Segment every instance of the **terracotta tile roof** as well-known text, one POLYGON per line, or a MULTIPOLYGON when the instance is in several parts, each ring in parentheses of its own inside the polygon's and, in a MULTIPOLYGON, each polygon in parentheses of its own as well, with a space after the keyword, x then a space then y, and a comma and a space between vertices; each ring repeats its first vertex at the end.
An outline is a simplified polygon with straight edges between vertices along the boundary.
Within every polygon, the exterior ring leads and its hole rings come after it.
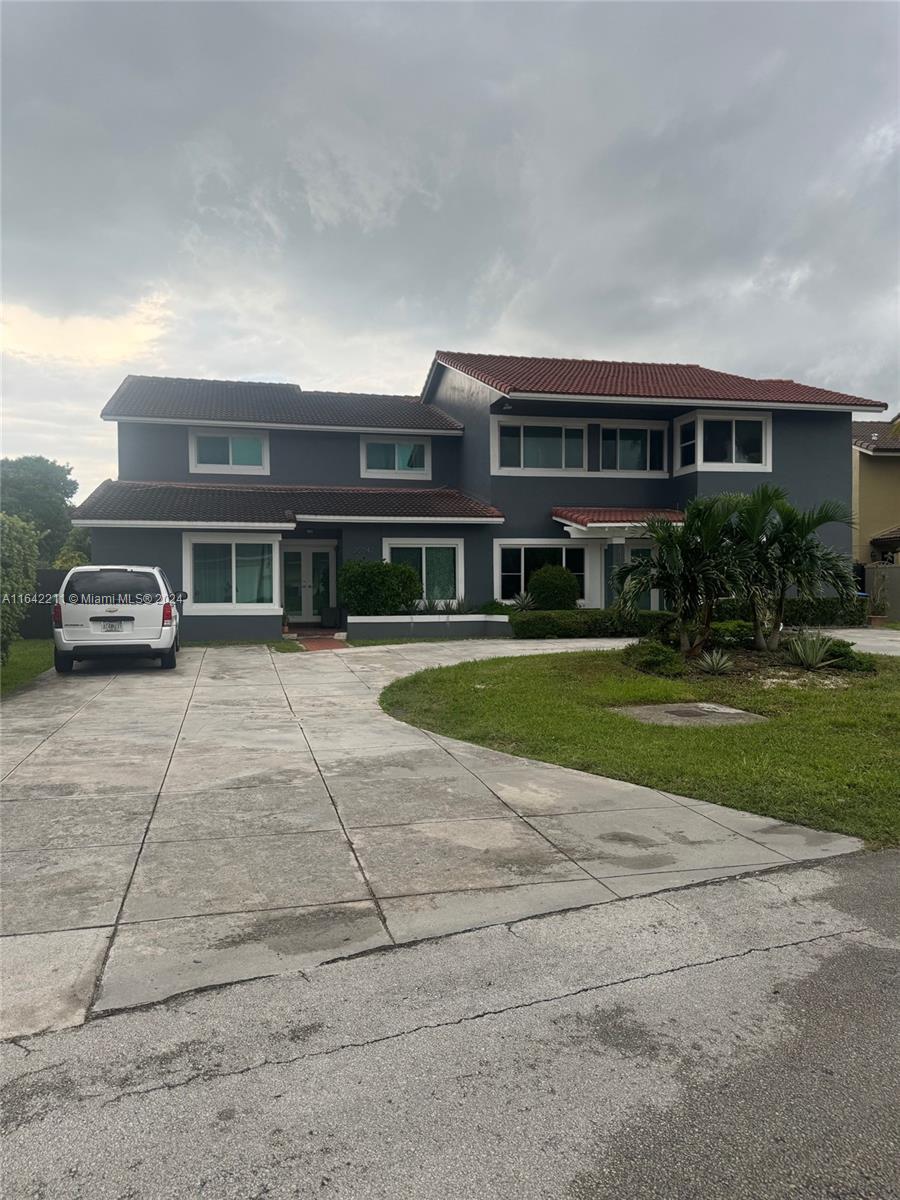
POLYGON ((438 351, 435 357, 437 362, 457 369, 504 393, 525 393, 742 402, 767 405, 800 404, 851 407, 884 410, 887 404, 781 379, 754 379, 712 370, 693 364, 639 363, 448 352, 438 351))
POLYGON ((314 391, 304 391, 296 384, 173 378, 128 375, 102 410, 101 416, 107 420, 140 419, 191 421, 256 422, 272 425, 290 425, 456 432, 462 430, 462 425, 432 405, 423 404, 419 397, 314 391))
POLYGON ((74 511, 75 521, 136 521, 202 523, 252 523, 271 526, 295 523, 295 516, 332 518, 336 524, 343 518, 399 521, 432 519, 492 522, 504 519, 500 511, 453 489, 280 486, 181 484, 106 480, 74 511))
POLYGON ((640 524, 651 516, 665 517, 674 522, 682 522, 684 514, 680 510, 661 508, 625 507, 614 508, 610 507, 596 508, 557 507, 552 509, 552 516, 571 524, 586 528, 591 525, 614 524, 640 524))
POLYGON ((900 549, 900 525, 899 525, 883 531, 870 539, 870 544, 887 549, 900 549))
POLYGON ((900 420, 896 421, 868 421, 852 423, 852 437, 854 445, 874 453, 883 452, 896 453, 900 452, 900 420))

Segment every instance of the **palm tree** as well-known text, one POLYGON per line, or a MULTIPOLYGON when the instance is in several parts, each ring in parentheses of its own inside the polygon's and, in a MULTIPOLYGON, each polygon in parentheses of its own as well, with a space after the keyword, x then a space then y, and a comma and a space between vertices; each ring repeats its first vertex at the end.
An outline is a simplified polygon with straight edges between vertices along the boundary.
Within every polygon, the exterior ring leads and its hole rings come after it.
POLYGON ((657 588, 665 598, 666 607, 674 613, 682 653, 698 653, 708 638, 716 601, 740 589, 748 554, 745 545, 734 538, 734 522, 740 499, 734 496, 724 495, 694 499, 686 505, 683 523, 677 524, 664 517, 649 517, 643 525, 653 544, 650 556, 616 568, 613 583, 619 593, 617 605, 625 615, 633 617, 638 611, 640 594, 657 588))
POLYGON ((746 545, 748 553, 744 573, 742 592, 749 604, 754 631, 754 647, 762 652, 767 649, 767 627, 772 622, 772 606, 780 585, 775 547, 780 529, 780 520, 777 506, 788 501, 785 489, 771 485, 761 485, 748 495, 739 498, 735 521, 735 536, 746 545))
POLYGON ((817 530, 831 523, 853 524, 849 509, 837 502, 827 501, 809 510, 800 510, 783 498, 774 502, 777 525, 770 543, 770 565, 769 606, 771 613, 771 629, 766 639, 767 649, 778 649, 788 592, 793 588, 801 599, 812 599, 828 588, 842 601, 850 601, 857 590, 849 557, 822 543, 817 530))

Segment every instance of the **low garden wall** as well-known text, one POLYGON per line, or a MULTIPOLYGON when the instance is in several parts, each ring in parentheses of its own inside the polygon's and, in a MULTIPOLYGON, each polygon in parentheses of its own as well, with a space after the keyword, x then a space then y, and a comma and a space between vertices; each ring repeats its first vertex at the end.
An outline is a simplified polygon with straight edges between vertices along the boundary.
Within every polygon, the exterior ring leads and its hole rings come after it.
POLYGON ((485 615, 476 613, 455 615, 427 614, 419 615, 347 616, 347 636, 349 641, 406 638, 417 640, 427 639, 492 638, 512 636, 509 619, 506 615, 485 615))

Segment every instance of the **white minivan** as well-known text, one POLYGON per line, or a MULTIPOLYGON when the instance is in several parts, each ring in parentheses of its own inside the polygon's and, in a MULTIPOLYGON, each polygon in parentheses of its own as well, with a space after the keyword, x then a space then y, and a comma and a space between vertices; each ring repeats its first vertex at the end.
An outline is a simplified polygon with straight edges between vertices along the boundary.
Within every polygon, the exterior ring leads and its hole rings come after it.
POLYGON ((73 568, 64 579, 53 610, 54 664, 58 673, 71 673, 75 661, 92 658, 115 657, 157 657, 165 669, 176 668, 176 651, 180 648, 178 602, 186 598, 186 593, 174 591, 159 567, 116 565, 88 565, 73 568))

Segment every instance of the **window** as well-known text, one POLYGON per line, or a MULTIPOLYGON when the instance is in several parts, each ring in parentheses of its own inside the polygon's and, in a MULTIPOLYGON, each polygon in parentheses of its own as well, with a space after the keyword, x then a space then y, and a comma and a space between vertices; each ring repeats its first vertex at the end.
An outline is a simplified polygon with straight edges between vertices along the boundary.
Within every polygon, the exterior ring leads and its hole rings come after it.
POLYGON ((666 426, 620 426, 612 427, 603 425, 601 436, 601 471, 666 473, 666 426))
POLYGON ((236 433, 214 430, 191 430, 189 435, 190 451, 190 472, 195 473, 247 474, 269 474, 269 457, 268 434, 264 432, 244 432, 236 433))
POLYGON ((270 535, 241 534, 184 534, 184 580, 188 597, 184 607, 186 612, 244 611, 258 613, 280 611, 281 605, 275 601, 279 593, 277 540, 270 535))
POLYGON ((147 603, 160 600, 160 585, 155 575, 145 572, 110 569, 91 569, 77 571, 69 580, 64 599, 70 603, 97 604, 103 603, 121 605, 147 603))
POLYGON ((562 424, 548 420, 533 419, 527 423, 503 421, 496 423, 495 471, 516 471, 535 474, 585 470, 586 446, 585 424, 581 423, 562 424))
POLYGON ((499 600, 511 600, 518 592, 528 591, 528 581, 536 570, 547 564, 564 566, 575 574, 579 584, 579 598, 585 599, 585 548, 571 545, 535 544, 501 545, 499 551, 499 600))
POLYGON ((425 542, 408 539, 400 539, 395 541, 385 540, 383 544, 383 557, 390 562, 407 564, 417 573, 422 585, 422 599, 430 601, 443 601, 457 599, 464 594, 462 559, 462 541, 443 539, 425 542))
POLYGON ((750 414, 739 417, 722 412, 692 414, 676 421, 677 473, 688 470, 729 471, 749 470, 758 472, 771 470, 771 414, 750 414))
POLYGON ((387 438, 362 438, 361 442, 360 465, 361 476, 394 478, 401 477, 431 478, 431 460, 430 439, 398 440, 387 438))

